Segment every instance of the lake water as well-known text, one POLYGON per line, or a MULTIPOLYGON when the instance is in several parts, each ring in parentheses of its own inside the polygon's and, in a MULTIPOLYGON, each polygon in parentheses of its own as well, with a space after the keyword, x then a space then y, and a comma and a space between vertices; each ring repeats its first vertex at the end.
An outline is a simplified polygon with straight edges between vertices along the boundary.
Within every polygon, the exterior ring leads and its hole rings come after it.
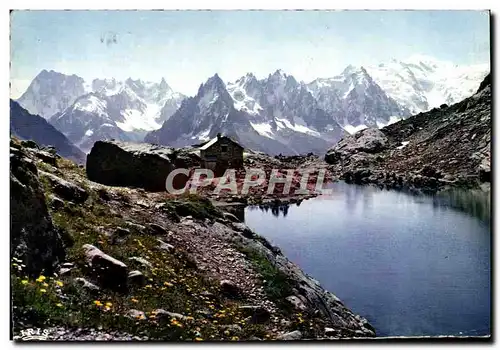
POLYGON ((483 194, 455 191, 438 197, 418 196, 366 186, 349 185, 339 182, 330 185, 334 194, 305 201, 300 204, 273 210, 251 207, 245 208, 245 221, 248 226, 281 248, 284 254, 338 297, 353 311, 367 318, 375 328, 378 336, 461 335, 490 335, 490 245, 491 237, 489 217, 490 209, 490 198, 483 194))

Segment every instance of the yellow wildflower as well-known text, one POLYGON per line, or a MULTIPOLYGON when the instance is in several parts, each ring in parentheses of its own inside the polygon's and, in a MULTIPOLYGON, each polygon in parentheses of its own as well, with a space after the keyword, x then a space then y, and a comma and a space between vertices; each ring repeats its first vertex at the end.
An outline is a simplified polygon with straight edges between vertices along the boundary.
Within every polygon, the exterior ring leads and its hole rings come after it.
POLYGON ((40 276, 35 280, 38 282, 43 282, 46 278, 46 277, 42 275, 40 276))
POLYGON ((40 289, 41 294, 42 293, 46 293, 46 289, 40 289))
POLYGON ((24 285, 28 283, 28 280, 23 280, 20 282, 24 285))
POLYGON ((58 307, 62 307, 64 306, 60 303, 57 303, 56 306, 58 307))
POLYGON ((48 287, 48 284, 47 283, 43 283, 42 286, 44 287, 48 287))
POLYGON ((95 300, 94 303, 96 306, 102 306, 102 305, 101 301, 97 300, 95 300))
POLYGON ((56 284, 60 287, 62 287, 64 285, 63 282, 59 281, 56 281, 56 284))
POLYGON ((240 339, 238 338, 240 337, 234 336, 230 339, 233 341, 236 341, 240 339))
POLYGON ((203 338, 197 337, 196 336, 195 341, 203 341, 203 338))
POLYGON ((106 302, 106 304, 104 304, 108 307, 111 307, 112 305, 112 303, 110 302, 106 302))

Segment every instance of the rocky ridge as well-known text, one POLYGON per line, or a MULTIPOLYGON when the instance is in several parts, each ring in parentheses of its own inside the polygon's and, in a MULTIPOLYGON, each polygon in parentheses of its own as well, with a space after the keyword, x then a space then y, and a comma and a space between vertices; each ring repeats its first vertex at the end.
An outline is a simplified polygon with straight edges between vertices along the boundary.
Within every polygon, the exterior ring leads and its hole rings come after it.
POLYGON ((447 188, 456 186, 482 188, 488 190, 491 179, 491 78, 489 74, 474 95, 460 102, 450 106, 444 104, 425 113, 420 113, 407 119, 378 130, 374 129, 366 129, 343 139, 328 151, 324 160, 329 163, 334 174, 347 181, 362 184, 372 183, 390 188, 405 189, 432 193, 447 188))

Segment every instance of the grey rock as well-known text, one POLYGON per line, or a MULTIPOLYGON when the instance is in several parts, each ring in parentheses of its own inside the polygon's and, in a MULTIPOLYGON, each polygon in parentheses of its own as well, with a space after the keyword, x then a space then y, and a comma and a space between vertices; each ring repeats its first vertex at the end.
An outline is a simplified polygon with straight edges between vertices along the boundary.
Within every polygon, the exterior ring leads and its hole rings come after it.
POLYGON ((100 199, 104 200, 105 201, 109 201, 111 198, 108 192, 105 188, 98 188, 96 191, 100 199))
POLYGON ((161 321, 167 321, 175 318, 175 319, 183 321, 187 321, 187 316, 177 313, 169 312, 163 309, 157 309, 151 312, 155 314, 157 319, 161 321))
POLYGON ((151 223, 147 225, 148 234, 149 233, 153 235, 167 235, 168 233, 167 229, 157 224, 151 223))
POLYGON ((232 227, 237 231, 241 233, 244 237, 250 238, 256 235, 255 234, 247 225, 239 222, 234 222, 232 223, 231 224, 231 228, 232 227))
POLYGON ((129 260, 134 261, 139 263, 143 266, 148 268, 152 268, 152 267, 151 263, 147 260, 141 257, 130 257, 129 260))
POLYGON ((67 275, 74 269, 72 268, 61 268, 59 271, 58 275, 61 276, 67 275))
POLYGON ((129 221, 126 222, 126 223, 128 227, 129 227, 137 232, 141 232, 145 231, 146 227, 142 225, 129 221))
POLYGON ((268 322, 271 316, 270 312, 266 309, 260 306, 256 306, 244 305, 245 306, 240 306, 238 309, 246 316, 250 316, 250 322, 253 323, 263 323, 268 322))
POLYGON ((99 291, 100 289, 99 287, 83 278, 79 277, 81 278, 75 278, 75 282, 76 282, 83 288, 92 291, 99 291))
POLYGON ((56 210, 63 208, 65 205, 64 201, 57 197, 53 195, 51 195, 50 198, 50 207, 56 210))
POLYGON ((248 339, 248 341, 262 341, 262 339, 255 336, 250 336, 248 339))
POLYGON ((295 296, 290 296, 285 299, 288 301, 293 305, 295 309, 302 311, 303 311, 307 310, 307 306, 304 303, 299 297, 295 296))
POLYGON ((288 341, 299 340, 302 338, 302 334, 299 330, 295 330, 295 331, 287 333, 281 335, 276 338, 278 340, 283 340, 288 341))
POLYGON ((490 159, 485 157, 486 158, 483 158, 479 166, 479 177, 480 181, 485 182, 491 182, 491 170, 490 159))
POLYGON ((378 153, 385 150, 388 144, 388 140, 384 133, 378 129, 374 128, 367 128, 356 133, 356 134, 347 136, 338 142, 334 147, 329 150, 325 156, 325 161, 331 164, 348 161, 352 155, 363 152, 370 154, 378 153))
POLYGON ((146 284, 146 279, 143 273, 137 270, 135 270, 128 273, 128 284, 132 285, 143 286, 146 284))
POLYGON ((40 174, 48 180, 54 192, 58 195, 67 200, 70 200, 76 203, 83 203, 89 196, 86 190, 72 183, 52 174, 46 172, 40 171, 40 174))
POLYGON ((174 246, 163 241, 159 239, 158 240, 158 241, 160 245, 157 247, 161 250, 168 251, 170 251, 174 250, 174 246))
POLYGON ((119 227, 117 227, 115 231, 115 234, 120 237, 124 237, 129 235, 131 234, 130 230, 125 228, 119 227))
POLYGON ((39 149, 39 147, 37 143, 35 141, 31 140, 22 140, 21 142, 21 146, 26 148, 33 149, 39 149))
POLYGON ((325 327, 324 331, 326 336, 336 336, 340 334, 340 331, 334 329, 329 327, 325 327))
POLYGON ((126 239, 131 233, 129 229, 120 227, 117 227, 114 232, 110 235, 112 244, 119 244, 123 243, 126 239))
POLYGON ((39 150, 34 152, 35 156, 44 162, 55 167, 57 166, 57 161, 58 157, 54 154, 41 150, 39 150))
POLYGON ((223 293, 230 297, 240 297, 242 294, 242 290, 233 282, 229 280, 223 280, 220 282, 220 286, 222 293, 223 293))
POLYGON ((86 262, 91 268, 93 277, 98 280, 100 285, 106 287, 113 289, 122 289, 126 288, 128 275, 127 272, 127 266, 122 262, 106 254, 96 247, 86 243, 82 248, 84 253, 86 262))
POLYGON ((133 309, 129 309, 125 315, 125 316, 134 320, 141 319, 146 319, 146 316, 144 312, 139 310, 133 309))
POLYGON ((228 212, 223 212, 223 214, 224 218, 231 221, 232 222, 237 223, 241 221, 233 214, 228 212))
MULTIPOLYGON (((178 166, 184 160, 188 163, 194 163, 196 156, 192 156, 187 152, 182 153, 181 151, 170 148, 144 143, 138 144, 115 141, 97 141, 94 144, 90 153, 87 157, 86 169, 88 178, 92 181, 108 185, 121 186, 138 187, 150 191, 166 191, 166 180, 169 173, 178 166), (181 153, 186 155, 182 157, 181 153)), ((175 181, 181 180, 182 176, 176 176, 175 181)))
POLYGON ((242 331, 242 330, 241 326, 234 324, 230 325, 219 325, 218 328, 224 330, 226 330, 237 333, 242 331))
POLYGON ((61 231, 54 226, 48 211, 43 190, 38 178, 38 171, 33 161, 29 159, 24 151, 20 150, 10 156, 10 236, 11 256, 18 256, 27 267, 25 273, 36 274, 41 272, 50 273, 54 272, 60 261, 64 260, 65 254, 65 243, 62 237, 61 231))

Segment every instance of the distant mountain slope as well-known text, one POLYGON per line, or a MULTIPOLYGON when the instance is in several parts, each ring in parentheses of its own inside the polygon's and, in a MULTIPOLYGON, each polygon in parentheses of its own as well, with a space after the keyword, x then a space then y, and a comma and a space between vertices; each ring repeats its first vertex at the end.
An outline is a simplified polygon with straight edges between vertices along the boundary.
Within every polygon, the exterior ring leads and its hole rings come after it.
POLYGON ((133 133, 129 133, 122 130, 117 124, 124 119, 119 110, 116 110, 108 98, 98 93, 93 92, 82 96, 77 99, 74 104, 67 108, 61 113, 57 113, 49 119, 50 123, 67 136, 69 140, 77 145, 85 152, 89 152, 93 145, 96 141, 114 139, 126 141, 133 141, 133 133))
POLYGON ((345 178, 360 183, 380 183, 399 188, 404 187, 423 187, 431 191, 447 186, 457 185, 476 186, 484 182, 491 182, 491 135, 492 129, 491 116, 491 77, 489 73, 473 95, 451 106, 445 105, 411 117, 378 130, 368 129, 359 132, 342 140, 328 151, 325 159, 345 178))
POLYGON ((397 120, 407 117, 411 114, 408 109, 399 104, 382 89, 368 73, 364 67, 357 68, 349 65, 340 75, 329 79, 318 79, 309 84, 308 87, 312 93, 318 100, 321 107, 326 111, 336 116, 336 121, 351 133, 363 127, 381 127, 397 120))
POLYGON ((41 146, 54 146, 58 153, 62 156, 81 164, 85 162, 86 155, 77 147, 73 144, 60 132, 43 118, 37 115, 33 115, 19 105, 16 101, 10 100, 10 130, 11 134, 21 139, 34 141, 41 146))

